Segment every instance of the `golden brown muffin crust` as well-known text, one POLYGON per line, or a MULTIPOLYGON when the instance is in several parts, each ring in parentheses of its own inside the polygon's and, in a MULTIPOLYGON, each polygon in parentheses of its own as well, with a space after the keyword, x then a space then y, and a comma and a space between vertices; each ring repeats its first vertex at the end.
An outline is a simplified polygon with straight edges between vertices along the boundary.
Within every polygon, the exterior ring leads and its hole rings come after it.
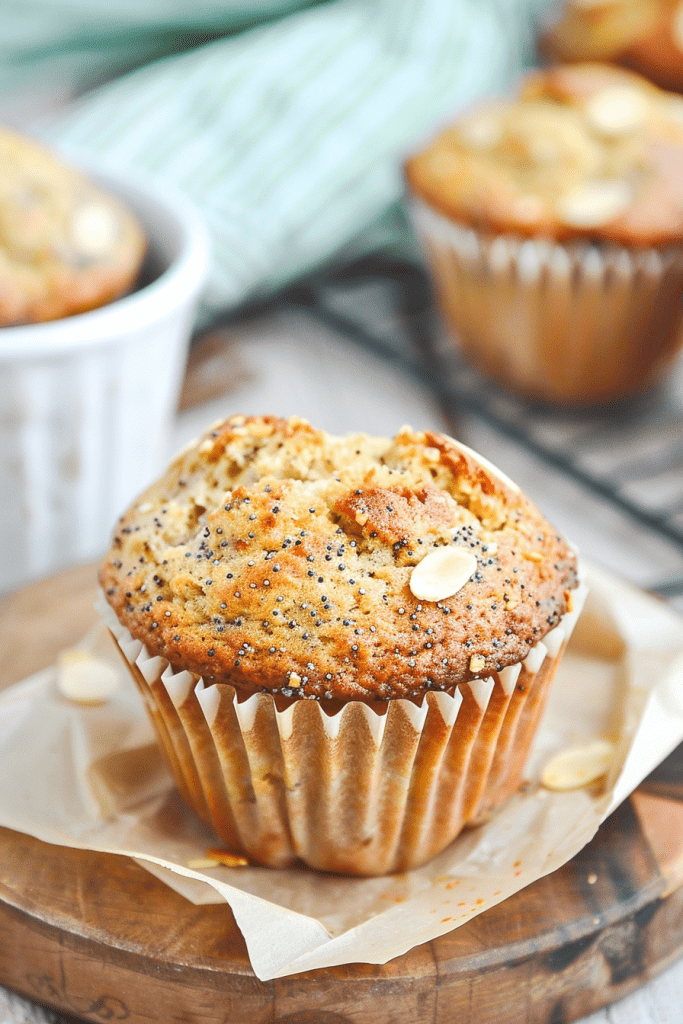
POLYGON ((131 286, 139 272, 146 246, 142 230, 133 216, 118 200, 36 143, 8 129, 0 128, 0 326, 49 321, 89 310, 117 298, 131 286))
POLYGON ((568 0, 551 25, 538 40, 540 48, 549 61, 557 62, 599 60, 619 64, 639 73, 662 88, 680 92, 683 88, 683 13, 679 0, 568 0))
POLYGON ((176 459, 162 478, 145 491, 120 521, 99 577, 107 598, 120 620, 150 651, 209 680, 231 683, 242 695, 262 690, 288 697, 382 700, 417 695, 431 688, 451 690, 459 683, 518 662, 563 617, 576 584, 576 560, 572 551, 514 485, 478 456, 444 435, 405 428, 392 440, 355 436, 334 438, 300 420, 236 416, 217 425, 176 459), (436 601, 416 599, 409 586, 413 569, 430 551, 447 546, 464 548, 476 555, 476 572, 452 597, 436 601))
POLYGON ((515 101, 491 103, 462 118, 406 164, 406 179, 412 191, 437 210, 478 229, 561 240, 592 239, 642 247, 680 242, 683 225, 683 101, 630 72, 603 64, 574 64, 528 75, 515 101))

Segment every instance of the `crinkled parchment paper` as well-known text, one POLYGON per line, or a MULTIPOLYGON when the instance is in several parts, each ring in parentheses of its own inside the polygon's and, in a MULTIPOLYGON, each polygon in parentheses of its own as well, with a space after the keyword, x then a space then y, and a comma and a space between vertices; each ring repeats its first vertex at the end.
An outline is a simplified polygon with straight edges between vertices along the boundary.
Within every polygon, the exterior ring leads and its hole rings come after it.
POLYGON ((600 823, 683 738, 683 620, 662 603, 594 569, 588 569, 589 597, 558 675, 527 769, 529 784, 488 823, 465 833, 433 861, 413 872, 376 879, 342 878, 302 869, 274 870, 260 867, 189 869, 188 863, 203 857, 218 841, 184 808, 159 758, 141 701, 103 627, 85 637, 81 646, 110 661, 121 675, 121 685, 105 705, 79 706, 60 694, 52 667, 0 693, 0 824, 51 843, 129 855, 195 904, 228 901, 245 939, 254 971, 263 980, 348 962, 382 963, 465 922, 566 862, 593 837, 600 823), (616 755, 607 779, 600 787, 553 793, 538 785, 540 772, 553 753, 603 736, 615 742, 616 755))

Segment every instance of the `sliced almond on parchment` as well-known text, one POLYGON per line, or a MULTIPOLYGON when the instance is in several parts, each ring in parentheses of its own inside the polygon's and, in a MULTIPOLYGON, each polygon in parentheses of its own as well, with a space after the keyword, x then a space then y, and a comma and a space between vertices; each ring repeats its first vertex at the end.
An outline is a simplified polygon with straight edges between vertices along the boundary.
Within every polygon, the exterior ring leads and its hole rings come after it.
POLYGON ((106 702, 119 686, 120 679, 114 667, 102 659, 96 657, 85 651, 73 649, 62 652, 58 659, 57 668, 57 686, 61 694, 71 700, 84 705, 96 705, 106 702))
POLYGON ((594 782, 607 773, 614 758, 615 749, 614 744, 604 739, 598 739, 587 744, 566 749, 562 751, 550 760, 543 770, 541 781, 546 788, 556 791, 567 791, 581 788, 594 782))

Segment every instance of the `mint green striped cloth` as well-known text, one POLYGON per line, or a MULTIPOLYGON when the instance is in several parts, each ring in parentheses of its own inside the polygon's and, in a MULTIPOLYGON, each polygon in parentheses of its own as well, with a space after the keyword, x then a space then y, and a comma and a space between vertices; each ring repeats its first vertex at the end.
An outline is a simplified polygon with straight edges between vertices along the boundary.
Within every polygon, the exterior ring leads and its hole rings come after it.
POLYGON ((363 253, 398 238, 403 158, 450 116, 483 94, 507 89, 529 60, 538 0, 339 0, 313 5, 274 0, 251 4, 198 0, 109 0, 104 6, 91 0, 33 0, 34 36, 17 15, 13 35, 1 45, 25 75, 43 74, 52 61, 86 89, 96 77, 134 63, 143 65, 87 91, 43 131, 50 142, 125 169, 142 169, 183 189, 202 210, 213 241, 214 267, 204 298, 204 317, 273 292, 335 256, 363 253))

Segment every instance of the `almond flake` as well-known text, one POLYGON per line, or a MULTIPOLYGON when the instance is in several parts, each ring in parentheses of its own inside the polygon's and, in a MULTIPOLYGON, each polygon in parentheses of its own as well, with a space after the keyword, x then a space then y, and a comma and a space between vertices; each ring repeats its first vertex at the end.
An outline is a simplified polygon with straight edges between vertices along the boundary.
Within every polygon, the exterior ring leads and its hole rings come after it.
POLYGON ((71 238, 79 251, 86 256, 93 258, 101 257, 107 253, 115 243, 119 229, 118 219, 109 207, 100 202, 89 202, 78 209, 71 220, 70 229, 71 238))
POLYGON ((546 765, 541 777, 542 784, 547 788, 554 791, 567 791, 581 788, 590 784, 606 774, 612 763, 615 751, 614 744, 604 739, 599 739, 585 745, 566 749, 558 754, 546 765))
POLYGON ((61 694, 70 700, 85 705, 97 705, 106 702, 119 686, 119 675, 109 663, 82 650, 73 649, 65 651, 59 656, 57 666, 57 686, 61 694))
POLYGON ((431 551, 415 566, 411 574, 409 585, 413 595, 419 599, 436 602, 453 596, 467 583, 477 567, 477 557, 470 551, 458 546, 444 546, 431 551))
POLYGON ((472 672, 480 672, 485 666, 485 658, 481 655, 473 655, 470 659, 469 663, 469 667, 472 672))
POLYGON ((603 134, 609 136, 619 136, 635 130, 645 121, 649 108, 648 99, 640 89, 624 85, 610 87, 597 91, 586 103, 585 112, 591 125, 603 134))
POLYGON ((264 437, 272 435, 273 431, 273 427, 270 423, 256 422, 250 426, 250 435, 256 437, 264 437))
POLYGON ((572 191, 561 196, 557 202, 557 211, 560 218, 567 225, 578 228, 590 228, 609 223, 624 212, 630 204, 633 198, 631 188, 625 180, 592 180, 572 191))
POLYGON ((301 686, 302 680, 300 676, 297 673, 293 672, 289 676, 289 685, 296 688, 301 686))
POLYGON ((195 858, 187 861, 187 867, 192 870, 202 870, 220 866, 220 862, 216 859, 212 857, 205 857, 203 858, 195 858))

